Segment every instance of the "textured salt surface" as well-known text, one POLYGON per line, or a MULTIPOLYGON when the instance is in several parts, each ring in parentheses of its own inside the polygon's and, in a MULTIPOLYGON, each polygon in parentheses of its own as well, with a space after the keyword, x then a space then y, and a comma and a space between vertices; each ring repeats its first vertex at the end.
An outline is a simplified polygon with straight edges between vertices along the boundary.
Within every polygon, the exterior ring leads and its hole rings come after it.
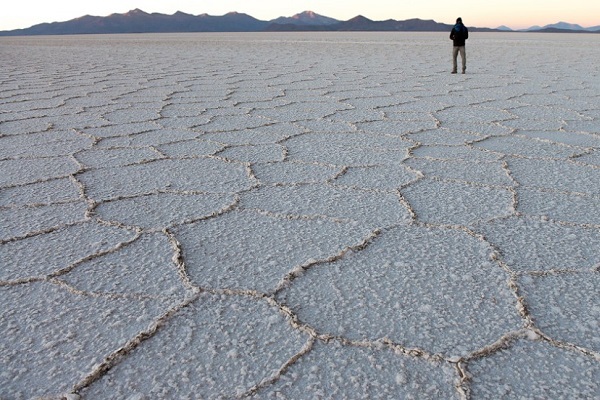
POLYGON ((0 398, 229 398, 600 398, 600 301, 600 76, 598 35, 475 34, 469 41, 469 69, 467 75, 449 75, 449 45, 446 33, 444 34, 200 34, 9 38, 0 39, 0 286, 0 398), (557 63, 554 53, 569 61, 557 63))

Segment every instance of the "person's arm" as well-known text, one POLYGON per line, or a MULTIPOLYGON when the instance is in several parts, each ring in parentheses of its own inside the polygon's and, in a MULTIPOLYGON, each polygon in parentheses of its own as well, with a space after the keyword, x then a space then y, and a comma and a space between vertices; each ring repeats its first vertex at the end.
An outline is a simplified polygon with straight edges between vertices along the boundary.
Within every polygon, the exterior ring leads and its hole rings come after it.
POLYGON ((465 40, 468 39, 469 35, 468 29, 465 27, 465 40))
POLYGON ((453 28, 450 33, 450 39, 453 40, 455 39, 455 32, 454 28, 453 28))

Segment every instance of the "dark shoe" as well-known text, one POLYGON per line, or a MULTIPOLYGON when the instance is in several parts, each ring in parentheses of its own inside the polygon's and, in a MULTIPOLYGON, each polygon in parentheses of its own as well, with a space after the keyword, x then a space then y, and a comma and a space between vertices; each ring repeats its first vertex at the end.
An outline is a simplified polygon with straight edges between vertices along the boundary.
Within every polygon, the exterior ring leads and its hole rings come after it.
POLYGON ((455 74, 458 72, 456 71, 452 71, 451 74, 455 74))

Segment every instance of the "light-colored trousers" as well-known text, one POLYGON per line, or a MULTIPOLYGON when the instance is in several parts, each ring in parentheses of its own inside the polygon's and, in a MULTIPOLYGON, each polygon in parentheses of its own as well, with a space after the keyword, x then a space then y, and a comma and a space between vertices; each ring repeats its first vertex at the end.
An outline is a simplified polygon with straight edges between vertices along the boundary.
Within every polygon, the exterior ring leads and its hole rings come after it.
POLYGON ((459 53, 460 53, 462 62, 462 71, 464 72, 466 69, 466 53, 465 46, 454 46, 453 49, 453 72, 457 72, 457 58, 459 53))

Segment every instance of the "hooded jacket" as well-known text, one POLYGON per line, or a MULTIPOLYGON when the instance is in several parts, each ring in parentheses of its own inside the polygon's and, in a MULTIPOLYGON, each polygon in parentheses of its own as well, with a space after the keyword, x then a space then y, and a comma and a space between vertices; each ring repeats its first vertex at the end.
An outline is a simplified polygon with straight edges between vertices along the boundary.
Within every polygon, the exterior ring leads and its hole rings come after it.
POLYGON ((450 34, 450 39, 453 40, 453 44, 456 48, 457 47, 465 46, 465 42, 468 37, 468 29, 461 23, 457 23, 453 28, 450 34))

